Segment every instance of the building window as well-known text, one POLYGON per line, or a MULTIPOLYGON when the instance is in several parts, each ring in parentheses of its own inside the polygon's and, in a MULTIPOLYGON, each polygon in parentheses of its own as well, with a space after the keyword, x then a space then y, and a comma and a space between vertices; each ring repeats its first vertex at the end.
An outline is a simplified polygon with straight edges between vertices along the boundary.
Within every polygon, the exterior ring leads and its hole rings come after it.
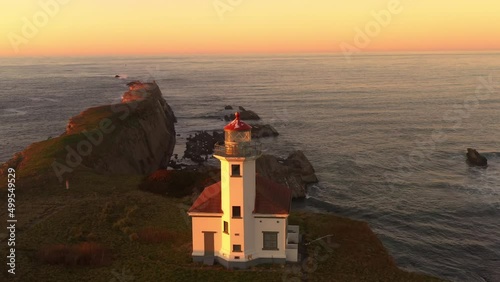
POLYGON ((233 247, 233 252, 240 252, 242 251, 241 246, 241 245, 234 244, 233 247))
POLYGON ((241 217, 241 207, 239 206, 233 206, 232 209, 232 217, 235 218, 235 217, 237 218, 241 217))
POLYGON ((278 250, 278 243, 277 239, 278 235, 278 232, 263 232, 263 250, 278 250))
POLYGON ((229 231, 228 223, 229 222, 225 221, 223 223, 223 232, 227 234, 229 233, 228 229, 229 231))
POLYGON ((240 169, 240 165, 238 164, 232 164, 231 167, 231 176, 236 177, 237 177, 241 176, 240 169))

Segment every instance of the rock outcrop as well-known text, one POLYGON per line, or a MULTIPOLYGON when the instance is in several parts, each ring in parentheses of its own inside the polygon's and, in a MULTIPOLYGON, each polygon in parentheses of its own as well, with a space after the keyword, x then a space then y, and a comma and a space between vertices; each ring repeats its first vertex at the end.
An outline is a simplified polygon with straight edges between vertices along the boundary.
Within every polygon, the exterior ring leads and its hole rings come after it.
POLYGON ((105 151, 103 151, 98 155, 92 157, 92 163, 87 164, 100 172, 115 173, 136 173, 145 174, 150 173, 160 168, 166 168, 172 155, 176 140, 175 127, 176 118, 172 110, 163 97, 158 85, 154 82, 150 83, 133 82, 128 84, 129 89, 122 97, 122 105, 126 105, 130 107, 130 112, 123 114, 124 118, 125 126, 117 127, 117 130, 113 137, 117 141, 105 151))
POLYGON ((466 159, 467 157, 467 163, 472 166, 480 166, 484 167, 487 166, 487 159, 476 150, 471 148, 467 148, 466 159))
POLYGON ((275 137, 279 135, 278 131, 272 126, 268 124, 260 125, 262 124, 251 124, 252 129, 251 130, 252 138, 260 138, 271 137, 275 137))
MULTIPOLYGON (((240 108, 239 114, 240 112, 240 118, 243 120, 260 120, 260 118, 255 112, 250 110, 246 110, 242 107, 240 105, 239 110, 240 108)), ((235 115, 233 112, 232 114, 226 115, 224 116, 224 120, 227 121, 231 121, 235 119, 235 115)))
POLYGON ((285 160, 276 158, 275 156, 269 155, 262 155, 256 162, 256 172, 262 176, 289 187, 292 191, 292 198, 305 198, 308 184, 319 182, 318 181, 313 167, 302 151, 298 150, 290 154, 285 160))
POLYGON ((100 173, 137 174, 148 174, 156 170, 167 166, 172 155, 176 139, 174 123, 176 119, 172 110, 163 97, 158 85, 154 82, 150 83, 133 82, 129 84, 129 90, 123 95, 122 103, 89 108, 78 115, 71 118, 64 132, 61 136, 33 144, 9 161, 7 165, 15 165, 16 171, 25 179, 35 179, 40 185, 56 179, 60 182, 71 177, 75 170, 86 169, 92 169, 100 173))

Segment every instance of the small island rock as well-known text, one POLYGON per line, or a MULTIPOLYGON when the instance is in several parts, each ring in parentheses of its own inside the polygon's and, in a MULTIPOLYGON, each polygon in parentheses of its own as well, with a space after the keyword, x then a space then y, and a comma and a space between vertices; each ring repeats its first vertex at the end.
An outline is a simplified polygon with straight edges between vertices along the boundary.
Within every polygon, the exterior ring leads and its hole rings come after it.
POLYGON ((268 124, 263 125, 259 124, 251 124, 252 129, 251 130, 252 134, 252 138, 277 137, 279 134, 276 129, 272 126, 268 124))
POLYGON ((476 150, 471 148, 467 148, 467 152, 466 155, 467 159, 467 163, 472 166, 483 166, 483 167, 487 166, 487 159, 476 150))
MULTIPOLYGON (((239 112, 241 120, 260 120, 260 118, 254 111, 248 110, 243 111, 243 110, 239 112)), ((233 114, 223 116, 225 121, 230 121, 235 119, 235 117, 234 112, 233 114)), ((240 108, 242 108, 241 106, 240 108)))

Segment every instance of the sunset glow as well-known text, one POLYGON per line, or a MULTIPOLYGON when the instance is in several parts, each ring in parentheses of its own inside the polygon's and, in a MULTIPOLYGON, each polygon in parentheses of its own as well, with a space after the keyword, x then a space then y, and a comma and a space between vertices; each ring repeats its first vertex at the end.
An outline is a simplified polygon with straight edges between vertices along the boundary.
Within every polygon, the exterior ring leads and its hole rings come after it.
POLYGON ((150 0, 136 1, 124 0, 120 1, 38 0, 9 1, 3 5, 0 28, 0 56, 65 55, 179 54, 188 53, 279 53, 302 52, 341 52, 343 42, 364 52, 377 51, 477 51, 500 50, 500 25, 497 18, 500 13, 500 2, 495 0, 461 1, 444 0, 440 1, 380 0, 337 1, 327 0, 310 1, 302 0, 287 1, 283 0, 266 1, 262 0, 231 0, 162 1, 150 0), (355 39, 358 30, 364 31, 371 23, 373 29, 366 46, 355 46, 355 39), (388 6, 397 4, 400 9, 399 13, 390 15, 386 22, 377 22, 373 14, 388 10, 388 6), (375 22, 380 29, 374 27, 375 22))

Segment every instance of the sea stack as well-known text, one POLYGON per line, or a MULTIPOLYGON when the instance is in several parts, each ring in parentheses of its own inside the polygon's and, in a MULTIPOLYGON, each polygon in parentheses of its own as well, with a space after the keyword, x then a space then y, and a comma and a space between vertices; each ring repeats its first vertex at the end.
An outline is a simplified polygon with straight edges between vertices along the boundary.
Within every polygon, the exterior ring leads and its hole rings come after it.
POLYGON ((467 148, 466 159, 467 157, 467 163, 472 166, 477 166, 486 167, 487 165, 487 159, 476 150, 471 148, 467 148))

